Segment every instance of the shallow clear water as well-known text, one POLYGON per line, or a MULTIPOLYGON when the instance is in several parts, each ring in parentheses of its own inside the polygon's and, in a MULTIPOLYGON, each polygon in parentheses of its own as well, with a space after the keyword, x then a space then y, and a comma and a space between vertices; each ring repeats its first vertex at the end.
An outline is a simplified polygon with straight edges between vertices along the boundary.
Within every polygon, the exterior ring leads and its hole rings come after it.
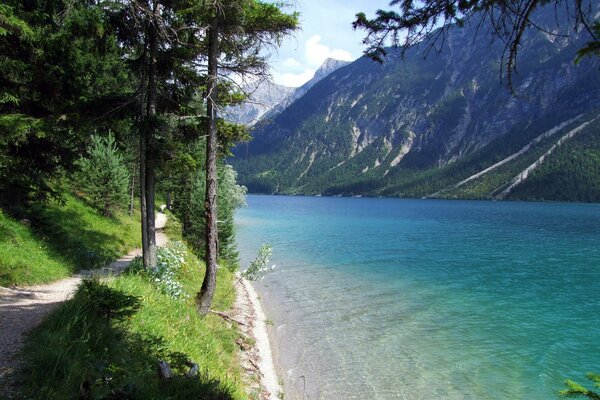
POLYGON ((539 203, 267 196, 248 196, 248 207, 237 212, 238 238, 242 262, 247 264, 262 242, 270 242, 274 251, 272 260, 278 267, 258 285, 267 313, 274 323, 279 352, 277 360, 283 371, 289 399, 300 398, 305 389, 309 399, 553 399, 567 377, 585 383, 585 372, 600 371, 600 204, 539 203))

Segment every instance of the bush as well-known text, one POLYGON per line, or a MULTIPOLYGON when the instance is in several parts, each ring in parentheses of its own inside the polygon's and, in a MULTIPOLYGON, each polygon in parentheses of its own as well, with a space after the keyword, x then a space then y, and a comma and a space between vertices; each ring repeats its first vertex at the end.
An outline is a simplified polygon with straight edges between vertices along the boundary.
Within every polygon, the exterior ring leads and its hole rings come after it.
POLYGON ((130 175, 122 156, 118 150, 113 136, 110 134, 105 138, 94 135, 91 139, 91 144, 88 150, 88 156, 82 158, 78 161, 79 171, 76 175, 76 185, 85 196, 94 208, 104 215, 113 215, 125 206, 128 200, 128 188, 130 175))
POLYGON ((164 293, 175 299, 187 297, 183 286, 179 281, 177 276, 184 264, 187 254, 187 250, 184 244, 180 242, 175 241, 170 243, 165 247, 159 247, 157 250, 157 264, 155 268, 151 270, 144 269, 141 257, 136 257, 131 263, 128 268, 128 273, 138 273, 147 274, 151 282, 164 293))

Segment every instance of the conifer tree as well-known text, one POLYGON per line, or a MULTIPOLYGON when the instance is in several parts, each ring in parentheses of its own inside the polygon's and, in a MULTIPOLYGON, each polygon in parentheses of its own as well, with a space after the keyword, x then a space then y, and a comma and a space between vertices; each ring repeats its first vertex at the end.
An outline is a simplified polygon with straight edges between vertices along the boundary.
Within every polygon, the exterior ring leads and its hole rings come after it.
POLYGON ((174 2, 165 0, 122 0, 113 2, 114 13, 112 19, 118 27, 119 37, 124 47, 128 49, 129 65, 137 77, 138 85, 135 95, 139 109, 137 120, 138 124, 139 140, 140 206, 141 210, 143 259, 145 268, 152 268, 156 263, 156 244, 154 223, 156 172, 163 159, 162 147, 170 141, 168 125, 169 120, 185 112, 195 92, 201 84, 203 78, 197 69, 196 62, 203 57, 205 49, 203 45, 202 4, 191 0, 174 2))
POLYGON ((208 68, 206 92, 207 125, 205 218, 206 224, 205 253, 206 272, 201 288, 196 297, 197 306, 200 314, 204 315, 208 313, 216 287, 216 275, 218 251, 217 204, 217 135, 218 85, 219 67, 240 74, 264 72, 265 66, 264 59, 258 55, 261 48, 265 43, 278 43, 281 38, 295 29, 297 25, 297 14, 286 14, 275 4, 270 4, 255 0, 215 0, 209 8, 207 16, 209 23, 207 28, 208 44, 208 68), (221 52, 227 56, 220 62, 221 52))
POLYGON ((80 169, 76 177, 76 184, 95 208, 105 215, 115 215, 119 210, 123 209, 128 199, 129 173, 122 156, 118 150, 113 135, 109 134, 106 138, 95 135, 91 137, 91 144, 88 149, 88 156, 80 159, 78 163, 80 169))
POLYGON ((60 196, 52 187, 52 180, 65 171, 72 171, 90 133, 97 127, 110 128, 113 121, 102 117, 119 102, 113 96, 127 90, 129 80, 114 33, 102 8, 83 0, 32 2, 5 0, 0 5, 0 68, 2 72, 0 82, 0 202, 11 207, 21 207, 32 202, 60 196))

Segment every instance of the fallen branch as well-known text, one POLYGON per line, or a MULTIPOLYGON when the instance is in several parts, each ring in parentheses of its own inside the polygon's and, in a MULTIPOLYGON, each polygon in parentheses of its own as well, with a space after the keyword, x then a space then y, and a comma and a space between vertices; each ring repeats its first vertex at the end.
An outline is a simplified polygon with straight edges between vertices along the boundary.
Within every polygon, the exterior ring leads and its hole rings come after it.
POLYGON ((264 376, 259 367, 253 360, 249 358, 248 360, 253 367, 254 367, 256 372, 261 376, 264 376))
POLYGON ((235 322, 236 323, 243 326, 247 326, 247 324, 236 319, 222 312, 221 312, 214 310, 210 310, 210 312, 216 315, 221 317, 226 320, 235 322))

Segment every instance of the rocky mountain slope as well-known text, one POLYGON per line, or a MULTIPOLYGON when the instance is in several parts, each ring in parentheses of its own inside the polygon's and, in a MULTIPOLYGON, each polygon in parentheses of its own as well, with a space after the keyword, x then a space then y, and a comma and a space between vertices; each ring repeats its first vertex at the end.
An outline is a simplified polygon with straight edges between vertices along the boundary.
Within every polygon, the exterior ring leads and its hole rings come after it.
POLYGON ((297 88, 288 96, 275 106, 271 111, 266 114, 264 118, 270 120, 283 111, 295 101, 299 99, 321 80, 333 72, 342 67, 351 63, 347 61, 337 60, 331 58, 327 58, 315 73, 313 77, 303 85, 297 88))
MULTIPOLYGON (((476 26, 449 30, 440 53, 424 54, 423 49, 413 48, 402 58, 399 50, 390 49, 388 60, 382 65, 362 58, 331 73, 277 115, 258 124, 253 132, 254 140, 237 148, 232 162, 238 171, 241 182, 252 192, 305 194, 469 197, 488 198, 498 195, 497 189, 510 183, 518 166, 546 152, 570 129, 592 120, 600 113, 600 59, 590 58, 574 65, 575 53, 589 38, 583 34, 575 34, 562 26, 568 37, 556 36, 533 30, 528 31, 519 54, 519 66, 513 82, 516 94, 512 94, 500 80, 501 42, 490 43, 489 37, 481 33, 474 39, 476 26), (456 184, 511 156, 500 168, 511 170, 500 179, 497 168, 455 188, 456 184), (464 190, 482 180, 489 181, 491 176, 497 177, 482 190, 464 190)), ((543 26, 553 26, 555 16, 553 7, 543 7, 537 15, 537 22, 543 26)))
POLYGON ((267 80, 262 80, 251 83, 244 86, 243 90, 250 94, 248 100, 243 104, 234 107, 230 107, 225 110, 225 117, 228 121, 249 126, 253 125, 260 120, 264 118, 271 118, 280 113, 292 103, 304 95, 313 86, 332 72, 341 67, 348 64, 350 62, 328 58, 315 73, 313 77, 303 85, 297 88, 283 86, 267 80))
POLYGON ((292 94, 297 89, 277 84, 267 80, 261 80, 246 85, 242 88, 245 92, 250 94, 248 99, 245 103, 232 107, 225 108, 224 116, 228 121, 244 125, 252 125, 262 118, 264 114, 268 112, 275 106, 280 103, 292 94))

